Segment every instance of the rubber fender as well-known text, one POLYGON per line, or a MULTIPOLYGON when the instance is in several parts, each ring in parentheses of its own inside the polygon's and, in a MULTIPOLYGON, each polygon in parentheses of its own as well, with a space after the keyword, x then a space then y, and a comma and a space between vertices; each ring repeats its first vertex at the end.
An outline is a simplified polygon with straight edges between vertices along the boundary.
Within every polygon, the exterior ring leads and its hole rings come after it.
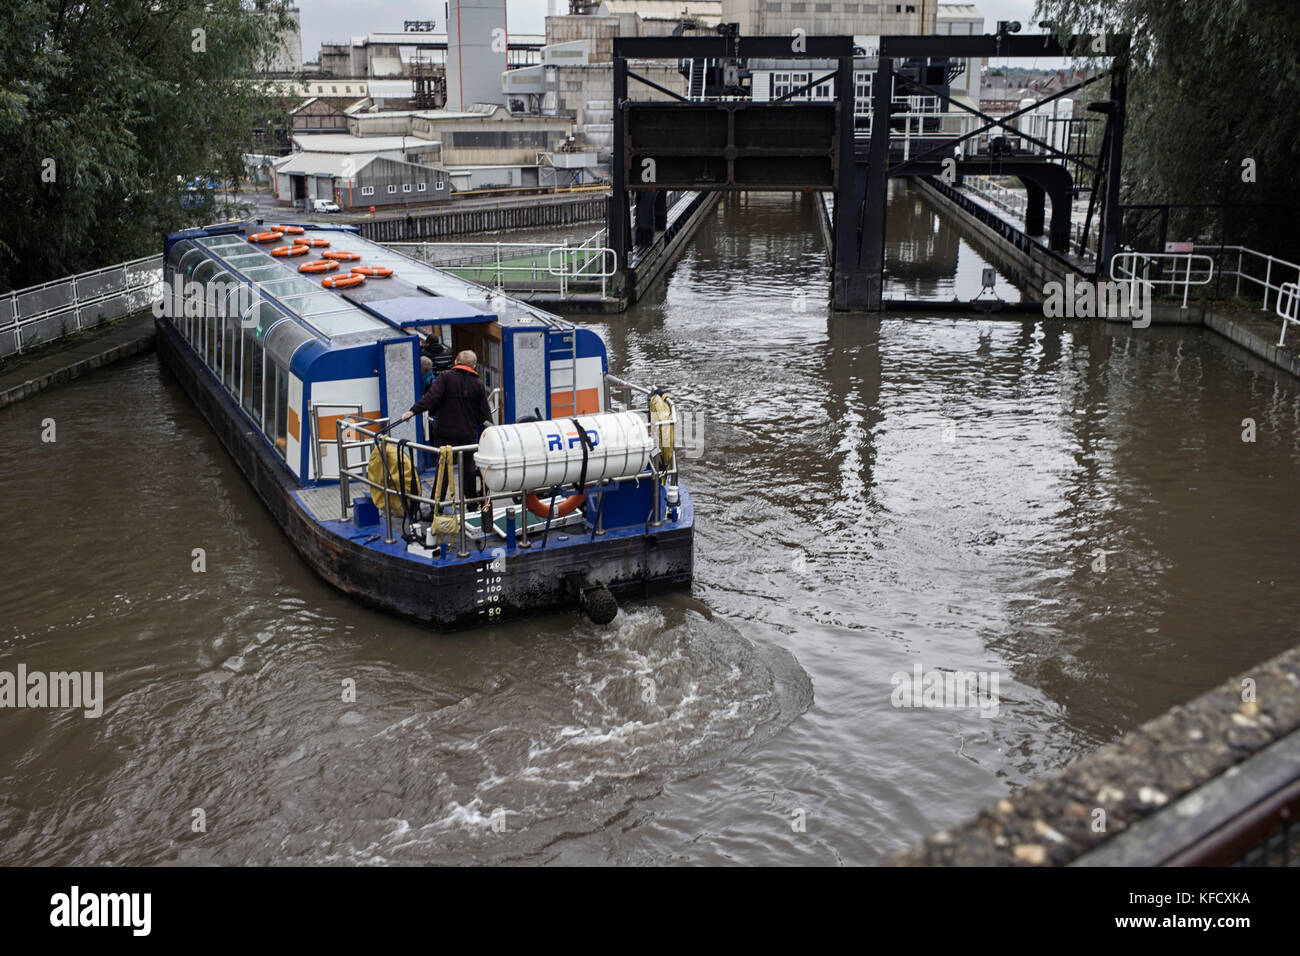
POLYGON ((583 612, 593 623, 600 625, 609 624, 618 614, 618 604, 611 592, 603 585, 582 592, 580 604, 583 612))

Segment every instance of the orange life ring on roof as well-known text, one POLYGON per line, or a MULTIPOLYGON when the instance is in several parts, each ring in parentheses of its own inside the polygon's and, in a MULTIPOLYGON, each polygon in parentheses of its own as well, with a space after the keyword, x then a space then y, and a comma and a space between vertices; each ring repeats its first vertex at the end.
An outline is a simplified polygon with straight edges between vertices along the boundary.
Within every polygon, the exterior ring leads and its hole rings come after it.
POLYGON ((249 235, 249 241, 253 243, 267 243, 277 241, 283 238, 283 233, 276 231, 270 231, 249 235))
MULTIPOLYGON (((554 511, 554 517, 564 517, 572 513, 585 502, 586 494, 576 494, 565 499, 554 511)), ((535 494, 529 494, 526 498, 526 504, 529 511, 538 518, 546 519, 550 513, 548 509, 535 494)))
POLYGON ((272 255, 278 257, 294 257, 307 254, 311 251, 306 245, 296 245, 284 246, 271 250, 272 255))
POLYGON ((298 226, 275 225, 271 229, 288 234, 297 235, 301 235, 305 233, 305 228, 298 226))
POLYGON ((364 284, 365 280, 365 276, 348 274, 350 275, 327 278, 322 280, 321 284, 324 288, 331 289, 341 289, 354 287, 364 284))
POLYGON ((338 263, 330 260, 315 260, 301 264, 298 269, 302 273, 315 274, 333 272, 339 268, 338 263))
POLYGON ((311 247, 322 248, 329 247, 330 244, 328 240, 317 238, 306 237, 293 240, 297 244, 311 247))
POLYGON ((358 274, 370 277, 389 277, 393 275, 393 269, 381 266, 361 266, 351 268, 351 274, 358 274))
POLYGON ((328 251, 321 254, 325 258, 340 261, 357 261, 362 258, 358 253, 346 251, 328 251))

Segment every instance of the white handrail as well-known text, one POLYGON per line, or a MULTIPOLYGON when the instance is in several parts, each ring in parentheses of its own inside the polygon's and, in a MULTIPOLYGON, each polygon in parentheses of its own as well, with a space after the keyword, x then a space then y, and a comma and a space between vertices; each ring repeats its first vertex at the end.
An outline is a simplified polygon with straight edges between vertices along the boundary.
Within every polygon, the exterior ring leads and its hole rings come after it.
POLYGON ((1287 328, 1289 324, 1300 324, 1300 284, 1288 282, 1280 286, 1275 308, 1276 314, 1283 318, 1281 333, 1278 343, 1279 348, 1284 345, 1287 328))
POLYGON ((1237 253, 1237 263, 1235 269, 1226 268, 1221 265, 1219 271, 1221 276, 1236 276, 1234 295, 1241 295, 1241 280, 1263 287, 1263 298, 1262 307, 1266 312, 1269 308, 1269 292, 1280 293, 1285 284, 1279 276, 1278 281, 1274 281, 1275 266, 1280 271, 1293 270, 1300 281, 1300 265, 1241 245, 1215 245, 1199 243, 1193 246, 1193 250, 1209 254, 1237 253), (1262 279, 1244 270, 1248 256, 1263 261, 1265 274, 1262 279))
POLYGON ((1172 289, 1182 285, 1183 291, 1182 307, 1186 309, 1190 287, 1208 284, 1214 278, 1214 262, 1210 256, 1191 253, 1150 253, 1130 251, 1114 254, 1110 264, 1110 275, 1112 279, 1131 283, 1138 279, 1149 285, 1169 285, 1172 289), (1171 278, 1151 279, 1149 275, 1152 264, 1168 260, 1173 266, 1171 278), (1184 266, 1183 275, 1179 278, 1177 265, 1181 262, 1184 266), (1205 269, 1204 277, 1198 271, 1193 279, 1193 268, 1205 269), (1194 264, 1192 260, 1203 260, 1204 265, 1194 264))

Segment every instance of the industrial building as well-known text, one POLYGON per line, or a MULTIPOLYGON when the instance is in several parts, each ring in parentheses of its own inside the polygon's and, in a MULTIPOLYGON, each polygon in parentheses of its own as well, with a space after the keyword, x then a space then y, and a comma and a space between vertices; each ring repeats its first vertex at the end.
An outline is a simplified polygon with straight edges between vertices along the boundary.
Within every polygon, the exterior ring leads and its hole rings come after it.
POLYGON ((300 18, 300 12, 298 8, 290 4, 274 12, 268 11, 263 15, 269 16, 282 14, 287 20, 287 24, 279 33, 277 46, 269 61, 263 64, 260 72, 272 75, 295 75, 301 72, 303 67, 300 18))
POLYGON ((326 100, 316 97, 310 97, 290 112, 292 130, 294 134, 305 133, 325 133, 346 134, 348 130, 348 118, 345 112, 326 100))
POLYGON ((932 0, 914 0, 905 3, 885 2, 858 2, 854 0, 836 0, 809 2, 805 0, 721 0, 721 17, 724 22, 738 22, 740 35, 792 35, 795 30, 801 30, 807 35, 861 35, 865 36, 935 34, 939 4, 932 0))
MULTIPOLYGON (((448 33, 414 29, 400 32, 377 32, 352 37, 348 40, 322 44, 315 68, 316 75, 322 79, 347 77, 369 79, 410 78, 420 62, 446 68, 449 38, 448 33)), ((509 32, 506 38, 506 63, 511 68, 540 62, 540 47, 545 43, 545 36, 509 32)))
MULTIPOLYGON (((587 5, 588 14, 546 17, 546 42, 538 64, 509 70, 501 80, 506 103, 513 113, 573 117, 575 136, 580 142, 598 149, 602 160, 607 159, 613 136, 612 44, 615 36, 663 36, 677 32, 684 35, 713 34, 721 16, 721 0, 685 0, 675 3, 668 0, 605 0, 587 5)), ((684 97, 688 93, 687 78, 672 65, 658 60, 633 63, 636 72, 662 87, 684 97)), ((641 92, 649 99, 672 99, 669 95, 645 86, 641 92)))
POLYGON ((475 103, 497 101, 501 93, 501 76, 507 69, 506 44, 506 0, 447 0, 448 41, 446 69, 447 108, 460 111, 475 103))
POLYGON ((347 132, 295 132, 292 141, 295 152, 278 163, 275 181, 277 199, 290 204, 318 198, 332 199, 345 208, 424 204, 449 200, 452 190, 503 188, 525 189, 588 184, 604 179, 594 154, 572 148, 573 123, 569 117, 514 115, 498 104, 486 103, 461 111, 338 111, 338 117, 319 107, 310 113, 324 124, 345 122, 347 132))
MULTIPOLYGON (((432 21, 407 21, 403 32, 376 32, 322 45, 319 58, 297 86, 305 101, 292 113, 295 154, 276 177, 279 194, 290 200, 331 192, 340 205, 359 206, 358 190, 375 190, 364 198, 402 203, 404 186, 411 186, 410 203, 423 181, 426 194, 442 181, 444 190, 553 188, 604 182, 613 133, 612 43, 616 36, 714 35, 720 22, 738 22, 741 34, 852 34, 863 52, 863 68, 858 77, 856 113, 868 123, 875 38, 882 34, 980 34, 984 18, 974 4, 826 2, 790 2, 774 0, 568 0, 569 15, 546 17, 545 36, 508 34, 504 0, 447 0, 446 32, 436 32, 432 21), (342 176, 346 157, 351 157, 357 175, 342 176)), ((698 98, 719 93, 716 62, 658 60, 629 64, 633 70, 664 90, 639 84, 638 97, 653 99, 698 98)), ((743 83, 758 100, 781 97, 814 78, 814 62, 748 61, 743 83)), ((944 66, 943 82, 955 97, 973 106, 979 103, 980 62, 944 66)), ((968 121, 932 97, 911 97, 911 113, 935 116, 908 121, 933 134, 935 122, 959 125, 968 121)), ((829 82, 795 98, 830 98, 829 82)))
MULTIPOLYGON (((828 72, 820 63, 806 60, 750 61, 750 88, 755 101, 767 101, 787 96, 793 101, 832 101, 834 81, 829 79, 803 93, 791 93, 828 72)), ((896 99, 908 101, 908 112, 897 121, 903 124, 904 137, 930 138, 959 135, 973 126, 974 115, 960 109, 954 109, 936 95, 910 95, 896 99)), ((978 109, 983 60, 977 58, 943 63, 935 67, 931 85, 937 88, 946 87, 952 99, 978 109)), ((864 52, 855 62, 855 125, 861 130, 868 128, 872 109, 872 90, 879 33, 866 34, 854 33, 854 44, 864 52)), ((979 35, 983 33, 983 15, 973 3, 927 5, 928 32, 940 35, 979 35)), ((878 8, 899 6, 895 4, 837 4, 837 7, 856 6, 859 12, 849 18, 856 26, 869 25, 882 30, 907 11, 881 14, 878 8)), ((698 60, 691 68, 698 71, 704 65, 698 60)))
POLYGON ((403 131, 397 135, 372 136, 366 137, 336 134, 295 134, 292 138, 293 145, 298 152, 347 156, 372 155, 418 164, 434 164, 441 160, 439 143, 417 135, 412 135, 410 131, 403 131))
POLYGON ((355 154, 299 152, 282 159, 275 164, 275 193, 280 205, 301 209, 315 199, 332 200, 345 209, 365 210, 370 207, 419 206, 450 202, 452 190, 451 177, 445 169, 412 163, 372 154, 355 154))
POLYGON ((464 111, 437 111, 411 114, 410 133, 440 143, 442 163, 449 166, 490 165, 536 165, 538 153, 558 148, 566 142, 574 129, 570 117, 514 115, 496 103, 479 103, 464 111))

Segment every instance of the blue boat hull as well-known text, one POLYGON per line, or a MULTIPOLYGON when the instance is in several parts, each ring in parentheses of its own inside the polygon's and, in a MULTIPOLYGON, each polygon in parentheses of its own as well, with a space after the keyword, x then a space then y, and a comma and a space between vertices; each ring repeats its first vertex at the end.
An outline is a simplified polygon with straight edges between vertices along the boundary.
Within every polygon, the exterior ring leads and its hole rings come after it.
POLYGON ((576 609, 580 589, 602 584, 620 598, 641 598, 660 591, 690 587, 693 574, 693 527, 689 498, 683 489, 682 521, 651 533, 612 534, 579 543, 522 550, 475 553, 467 561, 439 564, 385 552, 339 535, 316 519, 293 495, 299 487, 263 438, 201 362, 168 319, 156 321, 158 356, 193 402, 304 560, 328 583, 357 601, 446 630, 486 624, 551 610, 576 609))

